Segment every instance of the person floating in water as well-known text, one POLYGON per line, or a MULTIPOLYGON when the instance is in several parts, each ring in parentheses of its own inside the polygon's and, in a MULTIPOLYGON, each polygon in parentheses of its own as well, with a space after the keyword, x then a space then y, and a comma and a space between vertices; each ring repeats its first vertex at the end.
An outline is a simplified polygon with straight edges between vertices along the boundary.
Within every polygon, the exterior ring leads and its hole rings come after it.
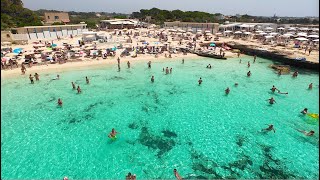
POLYGON ((71 81, 73 90, 77 89, 76 88, 76 86, 73 81, 72 83, 71 81))
POLYGON ((89 84, 89 80, 87 76, 86 77, 86 83, 89 84))
POLYGON ((128 60, 127 65, 129 69, 130 67, 130 62, 128 60))
POLYGON ((233 85, 238 86, 238 83, 236 83, 233 85))
POLYGON ((230 90, 228 86, 226 90, 225 88, 225 93, 228 94, 229 94, 230 90))
POLYGON ((281 94, 288 94, 288 92, 280 92, 280 90, 278 90, 278 93, 281 94))
POLYGON ((274 104, 276 102, 274 98, 272 96, 269 100, 268 98, 269 104, 274 104))
POLYGON ((179 174, 175 168, 174 171, 173 171, 175 176, 177 179, 178 180, 182 180, 182 178, 179 174))
POLYGON ((313 87, 313 83, 310 83, 308 88, 310 91, 313 87))
POLYGON ((35 84, 34 83, 33 77, 34 78, 30 73, 29 78, 31 82, 31 84, 35 84))
POLYGON ((184 59, 182 59, 182 64, 184 64, 184 59))
POLYGON ((297 128, 297 131, 302 132, 304 135, 309 136, 313 136, 315 132, 316 131, 311 130, 310 132, 307 132, 303 130, 298 130, 297 128))
POLYGON ((39 74, 37 73, 36 72, 34 76, 37 82, 38 80, 39 82, 39 74))
POLYGON ((248 69, 250 66, 250 61, 248 61, 248 65, 247 63, 248 69))
POLYGON ((146 64, 148 64, 148 68, 151 68, 151 61, 150 61, 146 64))
POLYGON ((269 127, 261 130, 266 131, 272 131, 273 130, 275 134, 275 130, 273 125, 271 124, 267 126, 269 127))
POLYGON ((293 77, 297 77, 298 75, 298 71, 295 71, 292 76, 293 77))
POLYGON ((211 68, 211 64, 208 64, 206 68, 212 69, 211 68))
POLYGON ((58 105, 61 106, 62 106, 63 103, 61 99, 59 97, 58 101, 58 105))
POLYGON ((247 74, 248 77, 252 76, 251 75, 251 71, 248 71, 247 74))
POLYGON ((77 88, 78 95, 80 92, 81 94, 81 89, 79 85, 77 88))
POLYGON ((111 138, 116 138, 116 135, 118 132, 117 133, 113 127, 112 130, 109 134, 108 137, 111 138))
POLYGON ((154 76, 151 77, 151 82, 154 82, 154 76))
POLYGON ((270 90, 274 93, 276 89, 277 91, 277 88, 273 85, 271 89, 270 90))
POLYGON ((202 82, 202 80, 201 76, 200 79, 199 78, 198 82, 200 86, 202 82))
POLYGON ((300 112, 305 115, 306 114, 308 113, 308 109, 306 108, 305 107, 303 111, 300 112))

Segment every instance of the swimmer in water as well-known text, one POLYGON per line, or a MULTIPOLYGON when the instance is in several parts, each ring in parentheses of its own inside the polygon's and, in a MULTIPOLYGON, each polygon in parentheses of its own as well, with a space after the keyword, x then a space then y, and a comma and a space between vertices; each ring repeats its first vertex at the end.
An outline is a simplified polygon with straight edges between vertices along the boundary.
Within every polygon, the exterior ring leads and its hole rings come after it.
POLYGON ((148 64, 148 68, 151 68, 151 61, 150 61, 146 64, 148 64))
POLYGON ((310 91, 313 87, 313 83, 310 83, 308 88, 310 91))
POLYGON ((248 65, 247 63, 248 69, 250 66, 250 61, 248 61, 248 65))
POLYGON ((169 70, 167 66, 166 69, 166 74, 169 74, 169 70))
POLYGON ((306 108, 305 107, 303 111, 300 112, 305 115, 306 114, 308 113, 308 109, 306 108))
POLYGON ((79 85, 77 88, 78 95, 80 92, 81 94, 81 89, 79 85))
POLYGON ((86 77, 86 83, 89 84, 89 80, 87 76, 86 77))
POLYGON ((130 67, 130 62, 128 60, 127 65, 129 69, 130 67))
POLYGON ((251 71, 248 71, 247 74, 248 77, 252 76, 251 75, 251 71))
POLYGON ((151 81, 153 84, 154 80, 154 76, 151 77, 151 81))
POLYGON ((281 94, 288 94, 288 92, 280 92, 280 90, 278 90, 278 93, 281 94))
POLYGON ((268 98, 269 104, 274 104, 276 102, 272 96, 269 100, 268 98))
POLYGON ((63 180, 68 180, 68 177, 64 177, 63 180))
POLYGON ((39 82, 39 74, 37 73, 36 72, 34 76, 37 82, 38 80, 39 82))
POLYGON ((184 59, 182 59, 182 64, 184 64, 184 59))
POLYGON ((59 97, 58 101, 58 105, 61 106, 62 106, 63 103, 61 99, 59 97))
POLYGON ((238 86, 238 83, 236 83, 233 85, 238 86))
POLYGON ((273 85, 271 89, 270 90, 274 93, 276 89, 277 91, 277 88, 273 85))
POLYGON ((239 62, 240 64, 242 60, 240 58, 239 62))
POLYGON ((111 138, 115 138, 117 133, 119 132, 116 132, 114 128, 111 129, 113 130, 109 133, 108 137, 111 138))
POLYGON ((179 174, 175 168, 174 170, 174 174, 177 179, 178 180, 182 180, 182 178, 179 174))
POLYGON ((202 82, 202 80, 201 76, 200 79, 199 78, 198 82, 200 86, 202 82))
POLYGON ((298 71, 295 71, 292 76, 293 77, 297 77, 298 75, 298 71))
POLYGON ((266 131, 272 131, 273 130, 275 134, 275 130, 273 125, 271 124, 267 126, 269 126, 269 127, 261 130, 266 131))
POLYGON ((316 131, 311 130, 310 132, 302 131, 304 130, 298 130, 297 128, 297 131, 302 132, 304 135, 309 136, 313 136, 315 132, 316 131))
POLYGON ((225 93, 228 94, 229 94, 230 90, 228 86, 226 90, 225 88, 225 93))
POLYGON ((77 89, 76 88, 76 86, 73 81, 72 83, 71 81, 73 90, 77 89))
POLYGON ((163 67, 163 73, 165 71, 163 67))
POLYGON ((172 72, 172 68, 170 68, 170 75, 172 72))

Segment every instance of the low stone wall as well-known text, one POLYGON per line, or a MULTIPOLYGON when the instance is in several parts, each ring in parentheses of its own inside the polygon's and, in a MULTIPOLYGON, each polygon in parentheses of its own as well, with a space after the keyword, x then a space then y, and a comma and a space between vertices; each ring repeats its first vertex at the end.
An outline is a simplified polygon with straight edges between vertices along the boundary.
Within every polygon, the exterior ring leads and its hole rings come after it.
POLYGON ((300 68, 308 69, 312 70, 319 71, 319 63, 316 63, 308 61, 298 61, 294 59, 290 58, 285 55, 281 54, 277 54, 276 52, 272 52, 264 50, 255 49, 251 47, 245 46, 247 45, 233 44, 226 44, 230 47, 234 49, 238 49, 243 53, 247 55, 256 55, 259 57, 261 57, 275 61, 280 62, 285 65, 288 65, 300 68))

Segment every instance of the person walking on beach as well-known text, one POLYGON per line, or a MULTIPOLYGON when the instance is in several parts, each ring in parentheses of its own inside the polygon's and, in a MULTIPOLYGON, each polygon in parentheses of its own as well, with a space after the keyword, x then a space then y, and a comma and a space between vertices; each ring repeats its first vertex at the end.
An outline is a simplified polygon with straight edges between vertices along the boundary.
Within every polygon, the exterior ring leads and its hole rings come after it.
POLYGON ((79 85, 77 88, 78 95, 80 92, 81 94, 81 89, 79 85))
POLYGON ((130 62, 128 60, 127 65, 129 69, 130 67, 130 62))
POLYGON ((120 69, 120 64, 116 65, 118 66, 118 71, 120 71, 121 67, 120 69))
POLYGON ((89 80, 87 76, 86 77, 86 83, 89 84, 89 80))
POLYGON ((228 86, 226 90, 225 88, 225 93, 228 94, 229 94, 230 90, 228 86))
POLYGON ((153 84, 154 80, 154 76, 151 77, 151 81, 153 84))
POLYGON ((146 64, 148 64, 148 68, 151 68, 151 61, 150 61, 146 64))
POLYGON ((73 81, 72 83, 71 81, 73 90, 77 89, 76 88, 76 86, 73 81))
POLYGON ((253 63, 255 63, 256 59, 257 56, 255 54, 254 57, 253 63))
POLYGON ((201 76, 200 79, 199 78, 198 82, 200 86, 202 82, 202 80, 201 76))
POLYGON ((310 83, 308 88, 310 91, 313 87, 313 83, 310 83))
POLYGON ((175 168, 174 171, 173 171, 175 176, 177 180, 182 180, 182 178, 179 174, 175 168))
POLYGON ((312 48, 311 46, 309 49, 309 56, 311 54, 312 48))
POLYGON ((30 73, 29 78, 31 82, 31 84, 35 84, 34 83, 33 77, 34 78, 30 73))
POLYGON ((308 49, 308 46, 306 44, 305 49, 305 55, 308 49))
POLYGON ((26 70, 26 68, 24 64, 22 64, 21 67, 21 71, 23 75, 25 74, 26 70))
POLYGON ((39 82, 39 74, 37 73, 36 72, 34 76, 37 82, 38 80, 39 82))
POLYGON ((58 105, 61 106, 62 106, 63 103, 61 99, 59 97, 58 101, 58 105))
POLYGON ((269 104, 274 104, 276 102, 274 98, 272 96, 269 100, 268 98, 269 104))
POLYGON ((238 52, 237 55, 238 59, 240 55, 240 52, 238 52))
POLYGON ((269 127, 261 130, 266 131, 272 131, 273 130, 275 134, 275 130, 273 125, 271 124, 267 126, 269 127))
POLYGON ((251 71, 248 71, 247 74, 248 77, 252 76, 251 75, 251 71))

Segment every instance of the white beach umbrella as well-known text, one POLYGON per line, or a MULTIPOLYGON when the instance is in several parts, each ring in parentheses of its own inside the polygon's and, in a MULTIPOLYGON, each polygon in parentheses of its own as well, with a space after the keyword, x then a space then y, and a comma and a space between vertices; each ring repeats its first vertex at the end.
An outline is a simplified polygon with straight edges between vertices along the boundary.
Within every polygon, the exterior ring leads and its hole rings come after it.
POLYGON ((307 41, 308 39, 301 37, 297 38, 295 38, 296 40, 303 41, 307 41))
POLYGON ((210 31, 208 30, 206 30, 205 33, 210 33, 210 31))
POLYGON ((276 29, 280 30, 284 30, 286 28, 280 27, 276 29))
POLYGON ((319 38, 319 36, 317 35, 310 35, 306 37, 310 38, 319 38))
POLYGON ((242 34, 242 32, 241 31, 237 31, 233 34, 242 34))
MULTIPOLYGON (((210 33, 206 33, 206 36, 212 36, 212 34, 210 33)), ((223 33, 217 33, 214 35, 221 35, 223 33)))
POLYGON ((266 39, 274 38, 274 36, 265 36, 266 39))
POLYGON ((188 32, 193 32, 193 30, 192 29, 188 29, 188 32))
POLYGON ((307 34, 305 33, 299 33, 296 35, 301 36, 307 37, 307 34))
POLYGON ((293 36, 293 34, 287 33, 282 35, 285 36, 289 37, 293 36))
POLYGON ((319 42, 319 39, 314 39, 316 40, 312 40, 315 42, 319 42))
POLYGON ((265 31, 257 30, 259 31, 254 31, 257 33, 263 33, 265 31))
POLYGON ((319 31, 319 28, 312 28, 312 31, 319 31))
POLYGON ((197 30, 197 32, 202 32, 202 30, 197 30))
POLYGON ((42 44, 36 44, 32 47, 44 47, 46 45, 42 44))
POLYGON ((229 33, 234 32, 230 30, 226 30, 226 31, 223 32, 225 33, 229 33))
POLYGON ((197 32, 196 34, 203 34, 201 32, 197 32))
POLYGON ((287 30, 291 31, 292 29, 293 31, 297 29, 295 27, 291 27, 287 30))
POLYGON ((273 32, 268 34, 273 36, 275 35, 278 35, 278 33, 273 32))
POLYGON ((300 30, 305 31, 310 30, 307 28, 300 28, 300 30))
POLYGON ((272 30, 274 28, 270 27, 268 27, 264 29, 268 30, 272 30))
POLYGON ((260 35, 264 35, 269 34, 265 32, 261 32, 261 33, 258 34, 260 35))
POLYGON ((251 32, 245 32, 243 33, 247 35, 252 34, 251 32))

